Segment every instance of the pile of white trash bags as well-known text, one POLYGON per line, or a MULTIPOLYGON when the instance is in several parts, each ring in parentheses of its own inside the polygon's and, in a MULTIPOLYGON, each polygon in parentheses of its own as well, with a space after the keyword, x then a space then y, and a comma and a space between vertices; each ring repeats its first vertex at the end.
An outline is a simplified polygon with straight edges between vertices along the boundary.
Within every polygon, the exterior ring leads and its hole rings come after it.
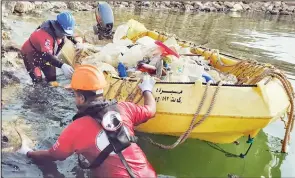
MULTIPOLYGON (((163 55, 163 48, 157 44, 155 40, 147 36, 140 38, 134 43, 128 39, 122 39, 128 29, 126 25, 120 25, 117 29, 114 35, 113 42, 101 47, 100 51, 83 59, 82 63, 92 64, 100 68, 101 70, 109 72, 120 77, 140 78, 147 73, 155 77, 160 81, 167 82, 195 82, 196 80, 200 80, 205 83, 211 80, 214 83, 219 82, 221 80, 225 83, 230 84, 234 84, 238 81, 235 76, 230 74, 224 74, 209 66, 209 61, 204 59, 202 56, 188 56, 168 54, 163 55)), ((162 43, 176 54, 191 54, 190 49, 179 46, 175 38, 171 37, 162 43)))

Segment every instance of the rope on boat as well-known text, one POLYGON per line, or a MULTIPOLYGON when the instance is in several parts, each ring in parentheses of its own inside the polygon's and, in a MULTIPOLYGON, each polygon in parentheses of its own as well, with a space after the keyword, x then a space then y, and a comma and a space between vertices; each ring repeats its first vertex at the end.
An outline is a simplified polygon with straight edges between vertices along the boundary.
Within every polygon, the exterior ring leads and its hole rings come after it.
POLYGON ((208 82, 205 89, 202 99, 194 116, 191 122, 189 127, 176 141, 176 142, 170 145, 166 145, 158 143, 152 140, 151 138, 147 137, 146 139, 151 143, 163 149, 172 149, 181 144, 187 139, 192 131, 199 125, 203 123, 210 114, 213 108, 216 101, 216 98, 219 90, 222 85, 222 82, 219 82, 218 86, 216 88, 214 93, 209 107, 206 113, 199 121, 195 123, 196 120, 204 104, 205 100, 207 96, 207 92, 210 85, 210 82, 208 82))
MULTIPOLYGON (((221 66, 228 67, 232 67, 232 68, 229 73, 235 74, 239 81, 240 82, 236 83, 241 85, 245 83, 251 85, 256 84, 262 80, 267 77, 270 77, 270 79, 274 78, 278 79, 282 83, 285 90, 288 96, 290 104, 290 109, 289 107, 290 112, 287 112, 288 120, 286 125, 284 139, 282 143, 282 145, 281 152, 286 153, 287 151, 287 145, 289 144, 290 138, 290 134, 292 131, 294 127, 294 92, 293 88, 291 84, 287 78, 281 71, 277 69, 273 66, 269 64, 262 64, 257 61, 253 60, 242 60, 236 64, 232 65, 226 65, 222 62, 218 52, 217 50, 217 62, 219 62, 221 66), (240 72, 239 74, 237 73, 240 72)), ((267 80, 266 84, 271 80, 267 80)))

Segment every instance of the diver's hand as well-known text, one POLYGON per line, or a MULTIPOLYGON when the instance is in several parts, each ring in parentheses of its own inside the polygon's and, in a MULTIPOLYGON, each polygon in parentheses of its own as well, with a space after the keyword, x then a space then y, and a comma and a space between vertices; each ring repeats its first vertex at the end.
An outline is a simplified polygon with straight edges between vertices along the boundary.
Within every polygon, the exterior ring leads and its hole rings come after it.
POLYGON ((139 88, 141 89, 142 93, 146 91, 148 91, 152 92, 152 90, 156 82, 154 78, 153 78, 148 75, 147 75, 145 76, 144 77, 142 83, 139 84, 139 88))
POLYGON ((33 151, 31 148, 28 148, 30 147, 25 144, 23 142, 21 147, 17 152, 19 153, 27 156, 27 153, 33 151))
POLYGON ((66 77, 66 78, 70 79, 71 78, 74 71, 74 69, 69 65, 64 63, 61 68, 62 69, 64 74, 66 77))

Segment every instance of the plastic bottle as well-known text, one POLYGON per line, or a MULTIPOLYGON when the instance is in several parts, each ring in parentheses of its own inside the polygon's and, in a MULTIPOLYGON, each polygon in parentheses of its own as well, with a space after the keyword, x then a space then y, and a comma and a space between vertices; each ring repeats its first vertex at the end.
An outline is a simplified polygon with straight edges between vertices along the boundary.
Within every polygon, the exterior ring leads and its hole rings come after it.
POLYGON ((127 72, 125 67, 123 63, 121 62, 119 62, 118 68, 119 76, 123 78, 123 77, 127 77, 127 72))

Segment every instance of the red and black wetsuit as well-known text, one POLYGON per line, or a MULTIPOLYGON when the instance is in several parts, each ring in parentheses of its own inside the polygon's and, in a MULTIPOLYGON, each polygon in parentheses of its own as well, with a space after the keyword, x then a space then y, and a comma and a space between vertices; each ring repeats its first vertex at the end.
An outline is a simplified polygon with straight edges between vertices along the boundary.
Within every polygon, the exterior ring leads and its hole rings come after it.
MULTIPOLYGON (((57 59, 56 55, 58 54, 62 47, 64 43, 64 39, 57 39, 54 30, 53 24, 58 22, 51 20, 46 21, 34 31, 26 42, 22 45, 21 51, 23 58, 25 66, 30 76, 34 82, 38 82, 42 79, 42 75, 40 69, 42 70, 48 82, 56 80, 56 71, 55 67, 61 68, 63 63, 57 59)), ((67 37, 75 44, 77 43, 73 37, 67 37)))
MULTIPOLYGON (((49 151, 52 156, 57 160, 63 160, 75 153, 82 154, 89 162, 93 162, 96 158, 109 143, 107 136, 102 127, 95 119, 88 115, 76 119, 63 131, 54 145, 49 151)), ((129 166, 132 170, 136 177, 150 178, 157 177, 155 170, 153 168, 147 159, 144 153, 136 143, 133 143, 122 152, 129 166)), ((127 102, 122 102, 117 104, 123 123, 128 129, 130 134, 134 137, 134 127, 148 120, 153 117, 153 113, 148 106, 141 106, 127 102)), ((112 152, 101 165, 93 170, 95 177, 130 177, 125 167, 116 153, 112 152)), ((90 106, 94 109, 95 109, 95 106, 90 106)))

